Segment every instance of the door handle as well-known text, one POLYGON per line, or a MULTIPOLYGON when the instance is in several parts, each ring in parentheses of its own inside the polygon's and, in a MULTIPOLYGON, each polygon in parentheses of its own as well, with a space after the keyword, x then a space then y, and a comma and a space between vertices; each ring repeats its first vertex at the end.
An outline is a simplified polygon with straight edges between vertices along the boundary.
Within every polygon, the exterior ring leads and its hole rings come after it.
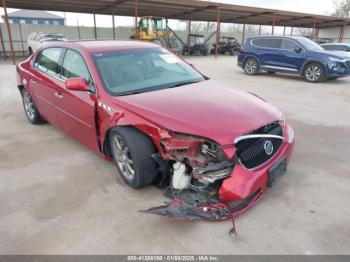
POLYGON ((57 98, 62 99, 64 97, 61 93, 57 92, 54 93, 54 94, 57 98))

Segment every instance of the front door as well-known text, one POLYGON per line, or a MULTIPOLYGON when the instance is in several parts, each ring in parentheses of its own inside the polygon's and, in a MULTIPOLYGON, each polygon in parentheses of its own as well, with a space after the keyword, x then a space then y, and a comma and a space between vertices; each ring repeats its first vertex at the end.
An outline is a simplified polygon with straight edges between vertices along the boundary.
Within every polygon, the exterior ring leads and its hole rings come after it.
POLYGON ((282 40, 281 49, 281 57, 279 63, 281 67, 285 68, 289 71, 291 71, 298 72, 304 63, 305 59, 304 57, 305 53, 305 50, 295 41, 290 39, 284 39, 282 40))
POLYGON ((77 140, 98 152, 99 148, 96 131, 95 116, 95 96, 94 94, 95 90, 91 75, 81 54, 76 51, 71 49, 67 49, 63 59, 61 77, 62 81, 60 81, 55 99, 55 103, 56 111, 59 127, 77 140), (65 80, 72 77, 83 77, 90 83, 91 89, 91 93, 79 91, 71 91, 66 88, 65 84, 65 80))

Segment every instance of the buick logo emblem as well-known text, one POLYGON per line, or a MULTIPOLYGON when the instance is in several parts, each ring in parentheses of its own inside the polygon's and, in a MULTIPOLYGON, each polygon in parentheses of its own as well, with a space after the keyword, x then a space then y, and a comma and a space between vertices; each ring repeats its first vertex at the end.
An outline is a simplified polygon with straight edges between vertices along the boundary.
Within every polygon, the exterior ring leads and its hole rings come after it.
POLYGON ((272 154, 274 149, 273 146, 272 142, 270 140, 266 140, 264 143, 264 149, 267 155, 271 155, 272 154))

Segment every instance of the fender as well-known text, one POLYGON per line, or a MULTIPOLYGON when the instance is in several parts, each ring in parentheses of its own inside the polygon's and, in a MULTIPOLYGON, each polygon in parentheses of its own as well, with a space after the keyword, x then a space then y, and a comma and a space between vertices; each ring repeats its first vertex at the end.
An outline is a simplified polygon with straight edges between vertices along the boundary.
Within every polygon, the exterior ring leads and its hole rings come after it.
POLYGON ((259 59, 256 55, 252 54, 248 54, 250 55, 245 56, 242 62, 242 67, 244 67, 244 65, 247 59, 250 58, 255 58, 257 60, 259 67, 261 64, 261 63, 259 59))
POLYGON ((111 129, 117 126, 133 126, 149 137, 150 137, 154 145, 163 158, 165 155, 160 145, 160 140, 169 136, 167 132, 161 128, 141 117, 123 108, 123 110, 119 110, 114 108, 106 109, 108 107, 103 107, 103 103, 99 102, 97 108, 97 112, 99 121, 100 121, 98 127, 99 129, 101 149, 101 153, 108 155, 110 154, 108 141, 109 133, 111 129))
POLYGON ((307 64, 312 63, 318 63, 322 65, 324 69, 325 73, 325 77, 327 74, 327 63, 323 61, 316 59, 306 58, 306 59, 301 68, 299 73, 301 74, 299 75, 303 75, 304 70, 307 65, 307 64))

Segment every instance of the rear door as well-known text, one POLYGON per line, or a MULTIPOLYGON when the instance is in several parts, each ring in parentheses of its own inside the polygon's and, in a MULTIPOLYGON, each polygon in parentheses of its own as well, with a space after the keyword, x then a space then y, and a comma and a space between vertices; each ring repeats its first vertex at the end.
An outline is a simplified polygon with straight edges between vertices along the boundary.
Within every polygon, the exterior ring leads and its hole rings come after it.
POLYGON ((33 64, 33 73, 32 77, 29 81, 35 97, 36 104, 40 113, 44 118, 48 120, 52 125, 57 126, 57 119, 55 114, 54 103, 55 99, 54 95, 56 92, 57 81, 59 81, 59 70, 60 72, 59 62, 62 55, 63 49, 58 47, 53 47, 51 48, 47 48, 41 51, 36 57, 33 64))
POLYGON ((278 62, 280 59, 280 52, 281 39, 279 38, 271 38, 268 37, 264 38, 260 38, 252 39, 252 43, 251 44, 255 47, 261 66, 271 66, 273 67, 278 66, 278 62))
POLYGON ((94 83, 87 65, 84 58, 79 52, 72 49, 67 49, 64 55, 63 62, 62 61, 61 81, 57 91, 57 95, 55 98, 55 103, 56 111, 59 127, 71 136, 92 149, 98 152, 99 150, 97 139, 95 120, 95 102, 96 100, 94 83), (65 80, 66 80, 72 77, 82 77, 86 79, 90 85, 91 89, 91 92, 73 91, 68 90, 65 85, 65 80))

